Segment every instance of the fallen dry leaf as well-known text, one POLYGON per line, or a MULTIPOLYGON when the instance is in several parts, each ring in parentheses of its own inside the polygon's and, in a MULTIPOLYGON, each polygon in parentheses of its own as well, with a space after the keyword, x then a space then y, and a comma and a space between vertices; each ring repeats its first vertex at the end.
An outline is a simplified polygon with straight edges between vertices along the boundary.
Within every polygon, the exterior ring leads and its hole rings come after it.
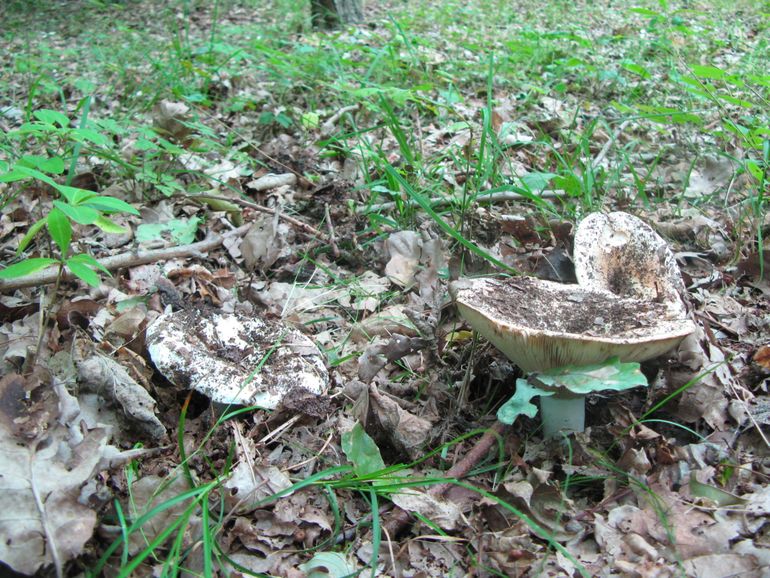
POLYGON ((51 394, 59 398, 59 408, 67 408, 65 413, 60 413, 36 439, 21 440, 15 434, 16 422, 29 418, 22 403, 24 390, 19 377, 10 373, 0 381, 0 447, 0 535, 0 560, 18 572, 31 575, 44 566, 53 564, 59 576, 63 576, 63 567, 66 562, 81 554, 86 543, 91 537, 96 523, 96 513, 86 505, 81 494, 83 487, 99 469, 108 449, 109 430, 103 427, 81 430, 77 401, 60 386, 51 394))

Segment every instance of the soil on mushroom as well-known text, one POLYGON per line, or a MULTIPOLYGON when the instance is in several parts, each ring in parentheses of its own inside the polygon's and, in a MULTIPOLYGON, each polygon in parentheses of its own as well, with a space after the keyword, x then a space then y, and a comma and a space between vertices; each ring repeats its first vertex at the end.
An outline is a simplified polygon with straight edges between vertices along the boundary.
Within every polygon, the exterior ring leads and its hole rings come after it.
POLYGON ((663 304, 647 301, 617 297, 607 293, 586 290, 570 285, 546 284, 531 278, 523 277, 500 282, 491 280, 474 299, 480 305, 483 298, 485 309, 494 311, 494 317, 499 320, 506 320, 509 324, 539 330, 599 337, 622 336, 653 326, 670 315, 663 304))

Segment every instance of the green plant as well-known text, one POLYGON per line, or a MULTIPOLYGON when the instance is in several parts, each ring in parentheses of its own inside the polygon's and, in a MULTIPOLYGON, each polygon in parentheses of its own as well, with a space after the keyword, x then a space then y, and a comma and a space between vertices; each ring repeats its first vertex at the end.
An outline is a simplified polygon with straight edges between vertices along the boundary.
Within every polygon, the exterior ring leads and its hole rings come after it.
POLYGON ((511 424, 522 414, 532 418, 537 414, 538 408, 529 402, 533 397, 541 397, 541 406, 544 428, 547 433, 554 432, 564 429, 569 432, 582 431, 585 412, 584 403, 586 394, 604 390, 621 391, 635 387, 647 385, 647 380, 641 372, 638 363, 621 363, 616 357, 604 363, 585 366, 566 366, 532 374, 526 379, 518 379, 516 383, 516 393, 498 411, 498 418, 502 423, 511 424), (552 398, 558 403, 545 403, 547 398, 552 398))
POLYGON ((73 225, 93 225, 108 233, 122 233, 126 230, 110 219, 109 215, 119 213, 139 215, 138 210, 123 200, 57 182, 54 178, 65 173, 65 160, 69 155, 70 167, 66 181, 71 183, 81 145, 86 142, 103 145, 107 139, 95 130, 83 127, 71 128, 68 117, 56 111, 44 109, 33 112, 36 121, 23 124, 12 137, 33 137, 53 146, 52 154, 47 156, 23 155, 0 176, 0 182, 8 183, 34 181, 50 186, 59 195, 45 215, 31 225, 22 239, 17 250, 17 255, 21 255, 37 235, 45 229, 58 250, 58 255, 46 257, 28 257, 0 271, 0 278, 11 279, 22 277, 51 266, 58 266, 59 278, 65 269, 91 286, 99 286, 99 277, 96 271, 108 272, 97 260, 87 253, 72 253, 73 225))

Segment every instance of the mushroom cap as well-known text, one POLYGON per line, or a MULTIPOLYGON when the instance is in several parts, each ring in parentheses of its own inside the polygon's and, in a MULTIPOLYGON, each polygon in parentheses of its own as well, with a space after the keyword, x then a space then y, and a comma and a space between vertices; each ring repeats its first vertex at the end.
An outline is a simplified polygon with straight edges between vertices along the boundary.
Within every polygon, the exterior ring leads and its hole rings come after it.
POLYGON ((629 297, 621 297, 609 291, 562 284, 526 277, 502 280, 482 279, 455 282, 450 288, 461 315, 482 335, 526 372, 541 371, 568 365, 585 365, 601 363, 612 357, 619 357, 621 361, 643 361, 662 355, 680 343, 695 327, 685 315, 672 311, 663 303, 629 297))
POLYGON ((289 395, 293 395, 302 390, 319 396, 328 386, 328 374, 321 353, 312 341, 298 330, 280 321, 225 312, 207 307, 191 307, 186 310, 164 313, 147 327, 147 346, 151 358, 158 371, 178 387, 190 387, 221 404, 254 405, 274 409, 289 395))
POLYGON ((621 296, 665 303, 672 312, 684 314, 686 310, 682 297, 685 293, 685 287, 675 258, 667 243, 647 224, 635 216, 622 212, 612 212, 608 214, 592 213, 582 220, 577 229, 574 241, 574 258, 576 278, 581 286, 590 289, 607 290, 621 296))

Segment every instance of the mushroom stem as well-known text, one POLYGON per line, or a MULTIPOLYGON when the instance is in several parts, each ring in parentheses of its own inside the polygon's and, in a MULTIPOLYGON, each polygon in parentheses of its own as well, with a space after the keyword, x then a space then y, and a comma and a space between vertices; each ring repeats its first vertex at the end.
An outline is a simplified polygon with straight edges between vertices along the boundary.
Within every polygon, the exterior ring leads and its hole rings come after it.
POLYGON ((540 398, 541 417, 544 429, 544 437, 549 438, 559 437, 561 433, 583 432, 585 428, 585 395, 580 395, 560 392, 552 396, 540 398))

